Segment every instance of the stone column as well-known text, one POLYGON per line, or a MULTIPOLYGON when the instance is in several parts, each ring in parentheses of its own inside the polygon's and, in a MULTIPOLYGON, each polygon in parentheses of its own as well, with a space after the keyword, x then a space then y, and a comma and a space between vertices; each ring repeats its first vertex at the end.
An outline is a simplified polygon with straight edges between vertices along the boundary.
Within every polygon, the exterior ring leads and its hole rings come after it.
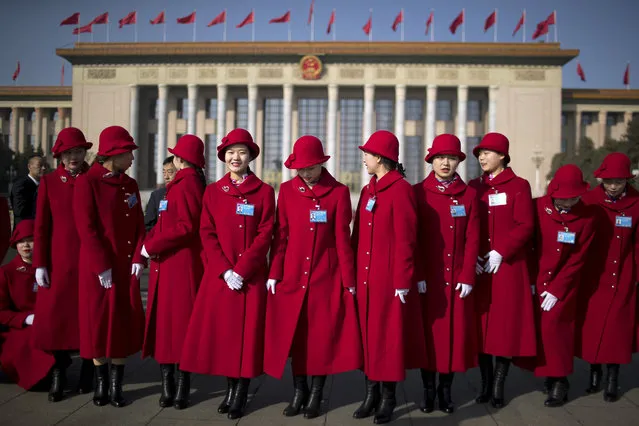
POLYGON ((405 130, 405 114, 406 92, 406 86, 403 84, 398 84, 395 88, 395 134, 399 142, 399 162, 404 164, 406 157, 405 130))
MULTIPOLYGON (((373 84, 366 84, 364 87, 364 106, 363 129, 363 143, 366 142, 373 132, 374 109, 375 87, 373 84)), ((362 187, 368 184, 370 177, 367 172, 365 165, 363 163, 362 168, 361 181, 362 187)))
POLYGON ((292 144, 292 120, 293 98, 293 85, 289 83, 283 84, 283 123, 282 140, 282 164, 281 181, 284 182, 290 179, 290 170, 284 166, 284 164, 290 152, 292 144))
POLYGON ((197 106, 198 88, 198 84, 188 84, 188 110, 187 129, 187 133, 195 135, 196 131, 197 106))
POLYGON ((11 109, 10 132, 11 140, 10 149, 16 153, 17 153, 18 147, 18 141, 19 137, 18 133, 19 113, 20 110, 16 107, 12 107, 11 109))
POLYGON ((599 126, 598 141, 596 141, 595 146, 599 147, 604 145, 606 139, 607 121, 607 116, 608 112, 604 110, 599 112, 598 116, 599 126))
POLYGON ((169 87, 165 84, 158 84, 158 121, 157 119, 158 126, 158 140, 156 156, 156 184, 158 187, 162 185, 164 181, 162 172, 163 162, 167 153, 167 107, 169 87))
POLYGON ((580 111, 575 111, 575 147, 574 151, 575 153, 579 152, 582 136, 582 112, 580 111))
POLYGON ((489 88, 489 93, 488 116, 488 132, 496 132, 496 112, 497 102, 498 86, 492 84, 489 88))
POLYGON ((338 177, 338 172, 336 169, 337 143, 337 118, 339 98, 339 86, 332 83, 328 85, 328 105, 327 128, 326 154, 331 156, 327 163, 327 168, 333 176, 338 177))
MULTIPOLYGON (((248 95, 248 108, 247 129, 253 137, 256 144, 258 143, 257 130, 257 108, 258 88, 257 84, 249 84, 247 89, 248 95)), ((257 171, 255 160, 250 163, 251 170, 257 171)))
MULTIPOLYGON (((424 159, 428 153, 428 149, 432 146, 432 143, 436 135, 436 112, 437 92, 438 88, 437 85, 429 84, 426 91, 426 111, 425 130, 424 159)), ((425 163, 426 165, 425 176, 428 176, 432 170, 432 164, 425 163)))
MULTIPOLYGON (((459 85, 457 91, 457 135, 461 142, 461 150, 468 155, 467 152, 467 140, 466 136, 467 128, 467 113, 468 91, 468 85, 459 85)), ((466 162, 461 162, 458 168, 458 173, 464 181, 467 181, 467 177, 466 162)))
MULTIPOLYGON (((142 142, 139 137, 139 89, 136 84, 129 85, 130 103, 130 113, 129 130, 130 134, 138 146, 142 146, 142 142)), ((137 172, 140 161, 141 150, 134 151, 134 160, 128 173, 132 178, 137 180, 138 176, 137 172)))
MULTIPOLYGON (((42 108, 38 107, 34 108, 35 115, 35 123, 32 124, 32 130, 34 138, 34 145, 33 147, 35 151, 38 147, 42 147, 41 141, 42 135, 42 108)), ((44 154, 46 155, 46 151, 44 154)))
POLYGON ((625 129, 629 124, 632 120, 633 116, 633 114, 631 111, 628 111, 624 112, 624 132, 625 134, 625 129))
MULTIPOLYGON (((221 141, 226 135, 226 111, 227 89, 227 84, 217 84, 217 106, 216 129, 216 134, 217 140, 221 141)), ((224 163, 218 163, 215 169, 216 171, 216 180, 222 179, 226 172, 226 168, 224 163)), ((214 149, 212 146, 210 149, 214 149)))

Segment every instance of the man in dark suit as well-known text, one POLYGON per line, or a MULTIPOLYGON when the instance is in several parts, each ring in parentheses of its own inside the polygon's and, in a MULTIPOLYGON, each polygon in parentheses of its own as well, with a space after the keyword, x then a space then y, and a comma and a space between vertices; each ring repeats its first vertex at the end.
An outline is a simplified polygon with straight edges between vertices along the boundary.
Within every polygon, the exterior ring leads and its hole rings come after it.
POLYGON ((41 176, 44 174, 46 167, 43 158, 39 156, 32 156, 28 161, 28 175, 17 180, 13 185, 10 198, 14 217, 14 228, 21 221, 25 219, 35 219, 36 209, 37 192, 41 176))
POLYGON ((173 163, 173 155, 164 160, 163 165, 163 170, 164 186, 152 192, 146 207, 145 216, 145 226, 148 233, 157 222, 159 214, 159 207, 161 200, 163 200, 166 194, 166 185, 173 180, 177 172, 177 171, 173 163))

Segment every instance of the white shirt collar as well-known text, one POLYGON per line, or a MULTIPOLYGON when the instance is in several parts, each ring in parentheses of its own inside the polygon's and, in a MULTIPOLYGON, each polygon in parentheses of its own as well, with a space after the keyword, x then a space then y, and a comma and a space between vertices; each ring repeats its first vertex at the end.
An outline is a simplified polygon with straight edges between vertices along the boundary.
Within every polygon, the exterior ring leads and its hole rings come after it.
POLYGON ((39 186, 39 181, 34 178, 29 174, 28 173, 28 177, 37 185, 35 186, 39 186))

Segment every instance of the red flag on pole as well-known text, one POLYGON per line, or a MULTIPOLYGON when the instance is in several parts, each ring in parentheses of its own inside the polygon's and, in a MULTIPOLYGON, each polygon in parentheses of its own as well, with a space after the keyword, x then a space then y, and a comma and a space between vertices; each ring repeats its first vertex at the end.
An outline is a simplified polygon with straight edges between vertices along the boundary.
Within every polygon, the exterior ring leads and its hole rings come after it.
POLYGON ((98 24, 96 25, 103 24, 108 24, 109 20, 108 21, 109 13, 107 12, 104 13, 96 17, 91 23, 92 24, 98 24))
POLYGON ((16 69, 13 74, 12 76, 12 80, 15 82, 19 75, 21 70, 20 65, 20 61, 17 61, 17 65, 16 69))
POLYGON ((332 30, 332 26, 335 22, 335 10, 333 10, 330 16, 326 32, 328 34, 330 34, 332 30))
POLYGON ((583 82, 587 81, 586 80, 585 74, 583 69, 580 63, 578 61, 577 66, 577 70, 576 70, 578 75, 583 82))
POLYGON ((433 22, 434 16, 434 12, 431 11, 429 17, 427 18, 426 25, 426 29, 425 34, 428 35, 430 30, 430 28, 433 22))
POLYGON ((213 19, 207 26, 210 27, 216 25, 221 24, 226 22, 226 10, 225 10, 222 12, 213 19))
POLYGON ((150 20, 150 24, 153 25, 161 24, 165 24, 165 12, 163 11, 162 10, 157 17, 152 20, 150 20))
POLYGON ((485 32, 493 26, 496 22, 496 12, 495 10, 486 18, 484 26, 484 30, 485 32))
POLYGON ((72 25, 77 25, 79 24, 80 14, 79 12, 76 12, 62 21, 59 26, 72 25))
POLYGON ((255 23, 254 22, 254 11, 251 11, 249 14, 240 24, 236 25, 236 28, 241 28, 247 25, 255 23))
POLYGON ((393 31, 396 31, 398 26, 403 22, 403 10, 400 10, 399 14, 396 17, 393 23, 392 28, 393 31))
POLYGON ((308 20, 307 24, 309 25, 311 24, 314 12, 314 0, 312 0, 311 3, 309 13, 308 20))
POLYGON ((512 34, 513 37, 522 27, 525 23, 525 12, 523 12, 512 34))
POLYGON ((549 25, 555 25, 556 23, 556 11, 554 11, 547 17, 546 21, 548 24, 549 25))
POLYGON ((138 23, 137 22, 137 13, 138 12, 134 11, 130 13, 125 17, 119 20, 119 28, 121 28, 126 25, 130 25, 138 23))
POLYGON ((286 23, 290 21, 290 11, 287 11, 285 14, 279 17, 271 19, 269 22, 269 24, 278 23, 286 23))
POLYGON ((623 84, 627 86, 630 84, 629 79, 630 68, 630 64, 628 63, 625 70, 623 78, 623 84))
POLYGON ((367 22, 363 27, 363 31, 364 31, 366 35, 370 35, 370 34, 372 27, 372 15, 367 21, 367 22))
POLYGON ((72 34, 77 35, 77 34, 88 33, 92 33, 92 23, 87 24, 87 25, 73 29, 73 30, 72 34))
POLYGON ((535 31, 532 36, 533 41, 534 40, 543 35, 548 34, 549 29, 549 25, 547 20, 545 20, 539 23, 538 23, 535 31))
POLYGON ((186 16, 179 18, 177 18, 177 23, 180 24, 191 24, 195 23, 196 16, 196 12, 195 11, 190 14, 186 16))
POLYGON ((462 11, 454 20, 451 24, 449 28, 452 34, 455 34, 458 27, 464 23, 464 11, 462 11))

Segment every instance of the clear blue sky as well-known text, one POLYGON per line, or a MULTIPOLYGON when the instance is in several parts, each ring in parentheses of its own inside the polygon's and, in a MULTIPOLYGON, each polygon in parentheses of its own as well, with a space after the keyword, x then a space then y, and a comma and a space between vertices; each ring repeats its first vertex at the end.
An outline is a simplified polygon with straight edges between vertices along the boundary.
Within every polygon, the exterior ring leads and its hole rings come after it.
MULTIPOLYGON (((494 8, 498 8, 498 41, 521 41, 521 35, 510 36, 524 8, 527 12, 526 33, 529 41, 537 23, 557 9, 558 40, 564 48, 580 48, 579 60, 587 76, 587 83, 581 82, 576 74, 576 60, 564 66, 563 87, 596 88, 623 88, 622 77, 627 62, 631 61, 631 86, 639 88, 639 24, 639 0, 428 0, 316 0, 315 5, 315 40, 331 40, 325 32, 331 9, 336 8, 336 28, 338 40, 368 40, 361 28, 368 18, 369 8, 373 9, 373 40, 399 40, 399 32, 392 32, 391 25, 400 8, 405 10, 405 40, 410 41, 427 41, 425 22, 431 8, 435 10, 435 41, 461 41, 460 33, 453 37, 447 27, 462 8, 466 9, 466 42, 489 42, 493 40, 493 31, 483 32, 484 21, 494 8)), ((165 8, 167 15, 167 41, 191 41, 192 25, 177 25, 175 19, 197 10, 197 41, 222 41, 223 26, 207 28, 208 22, 226 7, 228 15, 228 41, 251 41, 251 28, 236 29, 235 25, 243 20, 253 7, 256 14, 256 40, 287 41, 287 24, 268 24, 269 19, 280 16, 291 8, 293 40, 309 40, 309 29, 306 24, 310 0, 21 0, 3 0, 0 16, 0 28, 3 44, 0 66, 0 85, 9 85, 18 60, 22 63, 19 85, 59 85, 62 60, 55 55, 55 48, 69 45, 76 39, 71 33, 72 27, 59 27, 60 21, 75 12, 80 12, 82 25, 107 10, 110 14, 110 41, 133 42, 133 26, 118 29, 117 21, 133 10, 138 11, 138 41, 162 41, 162 26, 152 26, 147 23, 165 8)), ((94 41, 106 41, 106 27, 94 26, 94 41)), ((70 69, 67 64, 65 85, 71 83, 70 69)), ((82 34, 82 40, 90 40, 90 34, 82 34)), ((555 33, 551 27, 550 36, 552 42, 555 33)))

